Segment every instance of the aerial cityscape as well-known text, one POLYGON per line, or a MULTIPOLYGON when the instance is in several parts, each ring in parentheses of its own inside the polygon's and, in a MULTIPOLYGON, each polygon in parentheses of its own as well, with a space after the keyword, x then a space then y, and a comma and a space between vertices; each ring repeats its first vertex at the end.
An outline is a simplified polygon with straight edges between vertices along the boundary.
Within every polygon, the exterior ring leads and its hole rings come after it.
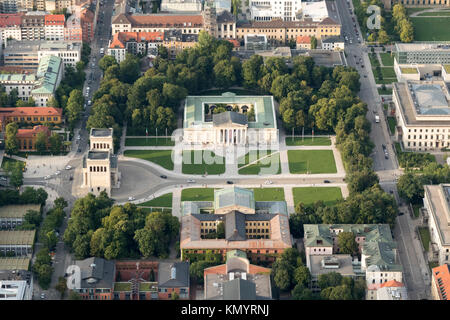
MULTIPOLYGON (((0 0, 0 296, 0 300, 177 300, 184 301, 251 300, 257 304, 273 300, 450 300, 450 181, 450 0, 0 0)), ((267 304, 254 311, 269 312, 267 304)), ((251 311, 235 309, 241 316, 251 311)), ((190 307, 181 314, 197 312, 190 307)))

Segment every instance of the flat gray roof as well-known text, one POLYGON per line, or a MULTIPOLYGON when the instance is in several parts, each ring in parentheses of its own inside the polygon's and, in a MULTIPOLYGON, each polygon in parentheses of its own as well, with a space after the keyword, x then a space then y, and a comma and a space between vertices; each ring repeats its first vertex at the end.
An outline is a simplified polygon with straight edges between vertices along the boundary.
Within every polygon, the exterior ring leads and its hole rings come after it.
POLYGON ((437 84, 411 84, 411 92, 413 92, 415 97, 412 97, 418 105, 420 114, 441 115, 446 115, 450 114, 450 107, 441 85, 437 84))
POLYGON ((93 160, 104 160, 108 159, 109 152, 105 151, 89 151, 88 154, 88 159, 93 160))
POLYGON ((108 137, 113 135, 113 129, 111 128, 92 128, 90 134, 91 136, 98 137, 108 137))
POLYGON ((345 254, 337 254, 333 255, 324 256, 316 255, 309 255, 310 263, 310 271, 312 276, 316 277, 322 274, 330 273, 331 272, 335 272, 339 273, 344 276, 355 276, 355 273, 353 269, 352 263, 352 259, 351 255, 345 254), (322 261, 326 258, 335 258, 339 265, 338 268, 326 268, 322 267, 322 261))
POLYGON ((28 270, 28 269, 30 262, 30 258, 22 257, 16 257, 12 258, 0 258, 0 270, 28 270))
POLYGON ((32 231, 0 231, 0 245, 33 245, 34 240, 35 236, 35 230, 30 230, 32 231))

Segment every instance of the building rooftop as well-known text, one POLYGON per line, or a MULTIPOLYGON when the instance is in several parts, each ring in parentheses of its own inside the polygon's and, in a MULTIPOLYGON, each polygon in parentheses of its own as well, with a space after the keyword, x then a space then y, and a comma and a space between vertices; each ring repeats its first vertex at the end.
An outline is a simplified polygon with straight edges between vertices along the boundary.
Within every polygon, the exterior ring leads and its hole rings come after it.
POLYGON ((353 277, 355 274, 352 263, 352 259, 351 255, 347 254, 337 254, 335 255, 329 255, 325 256, 321 255, 310 255, 309 259, 310 261, 310 270, 312 277, 317 277, 322 274, 333 272, 337 272, 344 276, 349 276, 353 277))
POLYGON ((45 56, 40 59, 38 69, 36 75, 38 77, 38 81, 36 87, 32 90, 32 94, 53 94, 56 90, 58 83, 58 76, 61 69, 63 68, 62 59, 52 55, 48 55, 50 56, 45 56))
POLYGON ((184 115, 184 128, 197 127, 206 127, 213 126, 213 123, 205 121, 204 106, 206 104, 224 104, 231 105, 235 104, 244 105, 254 105, 256 120, 248 122, 248 128, 277 128, 273 100, 273 96, 238 96, 233 93, 226 92, 219 96, 189 96, 186 98, 184 115))
POLYGON ((8 45, 4 50, 4 55, 6 56, 24 52, 29 53, 35 53, 37 56, 37 52, 42 41, 40 40, 24 40, 20 41, 14 40, 10 40, 9 42, 8 40, 8 45))
POLYGON ((25 231, 0 231, 0 245, 26 245, 33 246, 36 230, 29 230, 25 231))
POLYGON ((254 194, 252 190, 241 188, 235 187, 231 187, 227 188, 219 189, 214 191, 214 208, 216 209, 233 206, 241 206, 255 210, 255 205, 254 194))
POLYGON ((91 128, 90 135, 90 136, 97 137, 112 137, 113 135, 113 129, 111 128, 91 128))
POLYGON ((396 46, 396 50, 397 52, 402 51, 438 51, 438 50, 450 52, 450 44, 436 43, 396 43, 395 46, 396 46))
POLYGON ((134 15, 120 14, 113 19, 112 24, 131 24, 132 27, 145 27, 161 27, 166 28, 181 27, 188 28, 193 27, 198 28, 203 25, 203 16, 197 13, 191 14, 185 13, 181 15, 176 13, 172 14, 165 13, 163 14, 150 14, 140 15, 136 14, 134 15))
POLYGON ((56 51, 69 50, 73 50, 80 51, 81 49, 81 43, 75 42, 55 41, 44 41, 40 44, 39 49, 39 51, 56 51))
POLYGON ((87 158, 90 160, 105 160, 109 158, 109 151, 89 151, 87 155, 87 158))
POLYGON ((377 300, 408 300, 408 297, 406 288, 402 283, 395 280, 391 280, 380 285, 380 286, 377 290, 377 300))
POLYGON ((96 257, 92 257, 83 260, 79 260, 75 261, 75 265, 79 267, 81 271, 81 279, 80 288, 113 288, 113 285, 115 273, 115 268, 114 261, 111 261, 96 257))
POLYGON ((0 218, 23 218, 29 209, 30 210, 34 210, 39 212, 40 210, 40 205, 36 204, 26 204, 24 205, 11 205, 1 206, 0 209, 0 218))
POLYGON ((0 82, 4 84, 5 83, 24 82, 30 82, 31 84, 35 82, 36 80, 36 76, 33 74, 0 74, 0 82))
POLYGON ((5 258, 0 258, 0 270, 4 271, 11 270, 28 270, 30 265, 30 258, 24 257, 7 257, 5 258))
POLYGON ((438 185, 425 185, 424 188, 425 196, 429 201, 431 207, 429 208, 428 213, 433 216, 442 245, 450 245, 450 184, 442 184, 438 185))
POLYGON ((62 109, 60 108, 48 107, 17 107, 13 108, 1 108, 0 111, 0 116, 15 116, 19 117, 28 116, 58 116, 62 117, 62 109))
POLYGON ((432 269, 432 275, 436 284, 438 288, 437 289, 440 299, 441 300, 450 300, 450 272, 449 265, 445 264, 443 265, 432 269))
POLYGON ((158 268, 158 287, 168 288, 183 287, 189 287, 190 283, 189 268, 189 262, 176 262, 174 263, 160 262, 158 268))
POLYGON ((432 126, 450 124, 450 95, 448 85, 442 81, 408 81, 408 82, 393 83, 393 94, 398 102, 401 115, 406 125, 419 125, 432 126))

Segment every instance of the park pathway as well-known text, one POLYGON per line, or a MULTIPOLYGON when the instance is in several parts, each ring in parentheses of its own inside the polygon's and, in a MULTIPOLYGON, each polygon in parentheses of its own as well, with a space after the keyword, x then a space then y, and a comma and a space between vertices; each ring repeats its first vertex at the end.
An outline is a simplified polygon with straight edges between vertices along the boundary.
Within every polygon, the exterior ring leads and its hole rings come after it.
POLYGON ((295 204, 293 196, 293 187, 291 186, 284 186, 284 192, 286 204, 287 204, 287 208, 289 215, 295 213, 295 204))
POLYGON ((173 188, 172 207, 172 215, 178 217, 180 220, 181 218, 181 193, 182 189, 178 187, 177 188, 173 188))

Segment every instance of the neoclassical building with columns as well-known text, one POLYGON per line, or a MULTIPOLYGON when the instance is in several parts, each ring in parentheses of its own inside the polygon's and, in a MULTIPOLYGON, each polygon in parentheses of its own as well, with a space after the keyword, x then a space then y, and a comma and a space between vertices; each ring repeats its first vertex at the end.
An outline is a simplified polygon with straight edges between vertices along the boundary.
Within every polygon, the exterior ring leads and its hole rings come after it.
POLYGON ((188 96, 185 102, 183 139, 186 144, 200 145, 216 147, 235 145, 239 146, 263 144, 278 144, 278 132, 276 122, 273 96, 238 96, 233 93, 227 92, 219 96, 188 96))

